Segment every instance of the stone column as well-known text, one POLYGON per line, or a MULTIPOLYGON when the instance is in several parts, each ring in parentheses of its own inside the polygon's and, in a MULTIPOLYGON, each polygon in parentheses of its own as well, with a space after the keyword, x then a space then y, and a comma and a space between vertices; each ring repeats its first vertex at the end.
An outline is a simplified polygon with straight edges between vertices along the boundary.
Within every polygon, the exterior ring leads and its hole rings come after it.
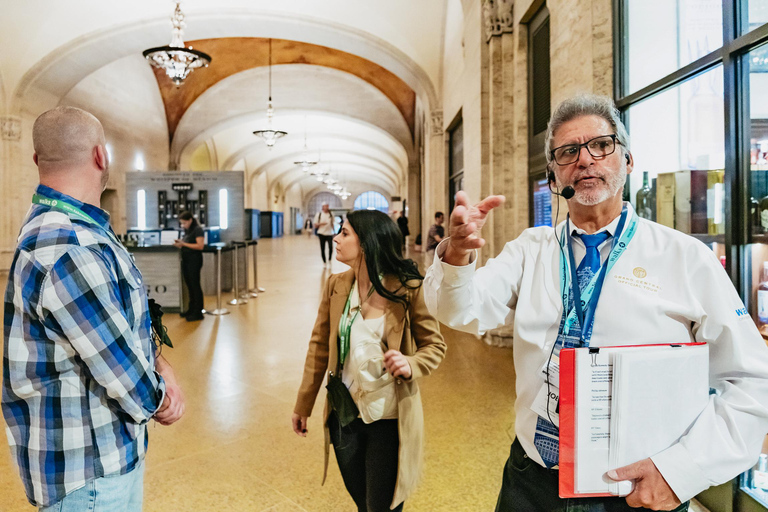
MULTIPOLYGON (((525 169, 516 169, 514 163, 516 134, 515 129, 515 39, 513 17, 513 5, 511 0, 484 0, 483 12, 486 42, 483 70, 483 120, 484 170, 481 185, 482 197, 492 194, 503 194, 508 198, 503 207, 493 213, 491 222, 487 224, 484 233, 487 243, 483 256, 483 261, 498 254, 506 243, 526 227, 517 225, 515 212, 521 208, 527 209, 527 201, 522 205, 515 194, 521 186, 516 174, 525 173, 525 169)), ((523 179, 522 188, 526 188, 527 182, 523 179)))
POLYGON ((19 180, 14 175, 14 160, 21 152, 20 146, 21 142, 22 123, 20 118, 16 116, 2 116, 0 120, 0 201, 4 205, 2 219, 0 223, 0 271, 7 271, 10 266, 16 243, 16 237, 20 222, 17 205, 19 180))

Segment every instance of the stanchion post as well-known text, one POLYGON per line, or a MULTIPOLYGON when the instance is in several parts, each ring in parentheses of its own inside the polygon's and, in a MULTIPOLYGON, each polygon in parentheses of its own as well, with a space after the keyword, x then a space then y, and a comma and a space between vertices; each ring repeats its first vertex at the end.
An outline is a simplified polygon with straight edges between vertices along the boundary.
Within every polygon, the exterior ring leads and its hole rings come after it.
POLYGON ((241 298, 239 288, 239 271, 238 244, 237 242, 233 242, 234 251, 233 256, 233 299, 228 302, 228 304, 233 305, 239 305, 247 303, 249 301, 245 298, 241 298))
POLYGON ((266 291, 264 288, 259 287, 258 282, 258 253, 257 251, 258 243, 252 244, 253 250, 253 259, 254 281, 254 288, 249 291, 256 293, 262 293, 266 291))
POLYGON ((217 303, 215 311, 206 311, 207 314, 218 316, 230 314, 226 308, 222 308, 221 301, 221 292, 222 288, 221 283, 221 247, 217 245, 215 256, 217 272, 216 289, 217 287, 217 303))
POLYGON ((245 284, 243 293, 241 294, 241 298, 254 298, 258 297, 258 293, 253 289, 249 289, 250 284, 249 269, 251 257, 250 256, 250 252, 248 249, 248 243, 246 240, 244 249, 245 255, 245 284))

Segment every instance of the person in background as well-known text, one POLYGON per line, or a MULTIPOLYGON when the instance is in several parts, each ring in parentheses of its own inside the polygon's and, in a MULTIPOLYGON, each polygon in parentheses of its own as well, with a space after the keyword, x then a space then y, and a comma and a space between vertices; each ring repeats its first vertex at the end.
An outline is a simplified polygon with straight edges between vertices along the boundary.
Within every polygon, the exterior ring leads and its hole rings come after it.
POLYGON ((333 238, 335 233, 334 228, 334 218, 330 210, 328 203, 323 203, 321 211, 316 214, 314 220, 314 224, 318 236, 320 240, 321 255, 323 262, 326 267, 330 267, 332 262, 333 250, 333 238), (327 245, 327 258, 325 248, 327 245))
POLYGON ((406 239, 410 234, 408 223, 408 220, 405 214, 404 209, 400 214, 400 215, 397 219, 397 225, 401 233, 402 244, 403 252, 405 252, 406 244, 406 239))
POLYGON ((443 238, 445 233, 443 225, 444 221, 444 216, 443 212, 435 212, 435 224, 432 225, 429 230, 428 235, 426 251, 427 257, 427 265, 431 264, 434 259, 434 251, 443 238))
POLYGON ((203 265, 204 231, 198 222, 189 211, 184 211, 179 216, 179 222, 184 231, 183 238, 175 241, 173 245, 181 249, 181 263, 182 275, 188 291, 189 297, 187 311, 180 313, 189 322, 202 320, 204 316, 204 297, 201 285, 201 270, 203 265))
POLYGON ((465 192, 458 192, 450 221, 450 237, 439 244, 424 282, 425 296, 430 310, 442 323, 456 329, 477 333, 501 326, 511 316, 514 321, 514 352, 516 379, 515 438, 505 467, 496 508, 497 512, 561 511, 570 510, 628 512, 643 507, 654 510, 688 510, 688 500, 709 487, 728 481, 755 464, 768 428, 768 349, 733 285, 712 251, 694 237, 638 217, 631 205, 621 201, 625 182, 634 165, 629 136, 610 97, 585 95, 568 98, 553 111, 544 141, 551 182, 568 201, 568 219, 557 226, 529 228, 476 271, 477 250, 485 244, 480 234, 490 211, 504 202, 503 196, 490 196, 472 207, 465 192), (709 343, 709 402, 685 434, 667 449, 629 465, 608 470, 605 477, 613 481, 633 480, 633 489, 626 497, 558 498, 560 431, 550 420, 535 411, 558 407, 556 381, 547 383, 544 371, 561 348, 686 343, 709 343))
POLYGON ((184 398, 171 366, 156 350, 152 337, 147 293, 140 273, 125 247, 120 243, 110 225, 109 214, 100 208, 100 199, 110 172, 102 125, 93 115, 74 107, 58 107, 39 116, 33 126, 34 161, 38 167, 40 182, 21 230, 9 274, 5 297, 2 409, 10 447, 30 503, 43 512, 140 512, 142 508, 145 453, 148 441, 146 424, 153 418, 164 426, 176 422, 184 414, 184 398))
MULTIPOLYGON (((307 421, 326 374, 330 369, 329 380, 341 377, 337 387, 358 408, 350 414, 334 410, 326 399, 323 421, 347 489, 360 512, 400 511, 403 502, 414 489, 421 473, 424 431, 419 379, 435 370, 444 358, 446 347, 436 321, 427 311, 421 290, 422 278, 414 262, 402 258, 399 229, 386 214, 376 210, 360 210, 349 213, 335 241, 337 245, 337 260, 351 267, 347 272, 331 275, 326 285, 309 345, 303 378, 292 417, 293 430, 301 437, 307 436, 307 421)), ((328 447, 326 443, 326 473, 328 447)))

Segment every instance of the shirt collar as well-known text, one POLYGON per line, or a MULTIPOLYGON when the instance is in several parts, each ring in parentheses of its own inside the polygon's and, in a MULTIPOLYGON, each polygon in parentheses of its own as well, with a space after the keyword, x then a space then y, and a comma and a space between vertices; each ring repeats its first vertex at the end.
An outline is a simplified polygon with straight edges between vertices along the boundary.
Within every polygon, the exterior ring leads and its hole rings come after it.
POLYGON ((47 186, 39 184, 36 190, 37 194, 41 195, 48 198, 63 201, 79 209, 93 219, 103 228, 109 230, 110 228, 110 215, 105 210, 90 204, 82 202, 72 197, 47 186))
MULTIPOLYGON (((596 233, 606 232, 610 235, 613 236, 616 232, 620 220, 621 214, 620 214, 612 220, 609 224, 599 229, 596 233)), ((571 232, 572 235, 579 235, 588 234, 586 231, 571 224, 572 229, 571 232)), ((628 211, 628 217, 632 216, 634 210, 631 204, 627 202, 623 202, 623 207, 626 207, 628 211)))

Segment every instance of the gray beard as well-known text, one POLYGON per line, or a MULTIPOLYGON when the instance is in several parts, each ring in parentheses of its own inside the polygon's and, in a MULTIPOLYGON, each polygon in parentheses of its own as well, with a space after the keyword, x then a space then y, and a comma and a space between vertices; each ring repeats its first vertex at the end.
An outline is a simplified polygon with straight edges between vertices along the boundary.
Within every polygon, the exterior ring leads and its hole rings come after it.
POLYGON ((627 177, 627 165, 625 160, 622 160, 620 172, 614 175, 606 181, 606 187, 603 187, 599 190, 577 191, 573 199, 578 203, 585 206, 594 206, 614 197, 624 187, 627 177))

